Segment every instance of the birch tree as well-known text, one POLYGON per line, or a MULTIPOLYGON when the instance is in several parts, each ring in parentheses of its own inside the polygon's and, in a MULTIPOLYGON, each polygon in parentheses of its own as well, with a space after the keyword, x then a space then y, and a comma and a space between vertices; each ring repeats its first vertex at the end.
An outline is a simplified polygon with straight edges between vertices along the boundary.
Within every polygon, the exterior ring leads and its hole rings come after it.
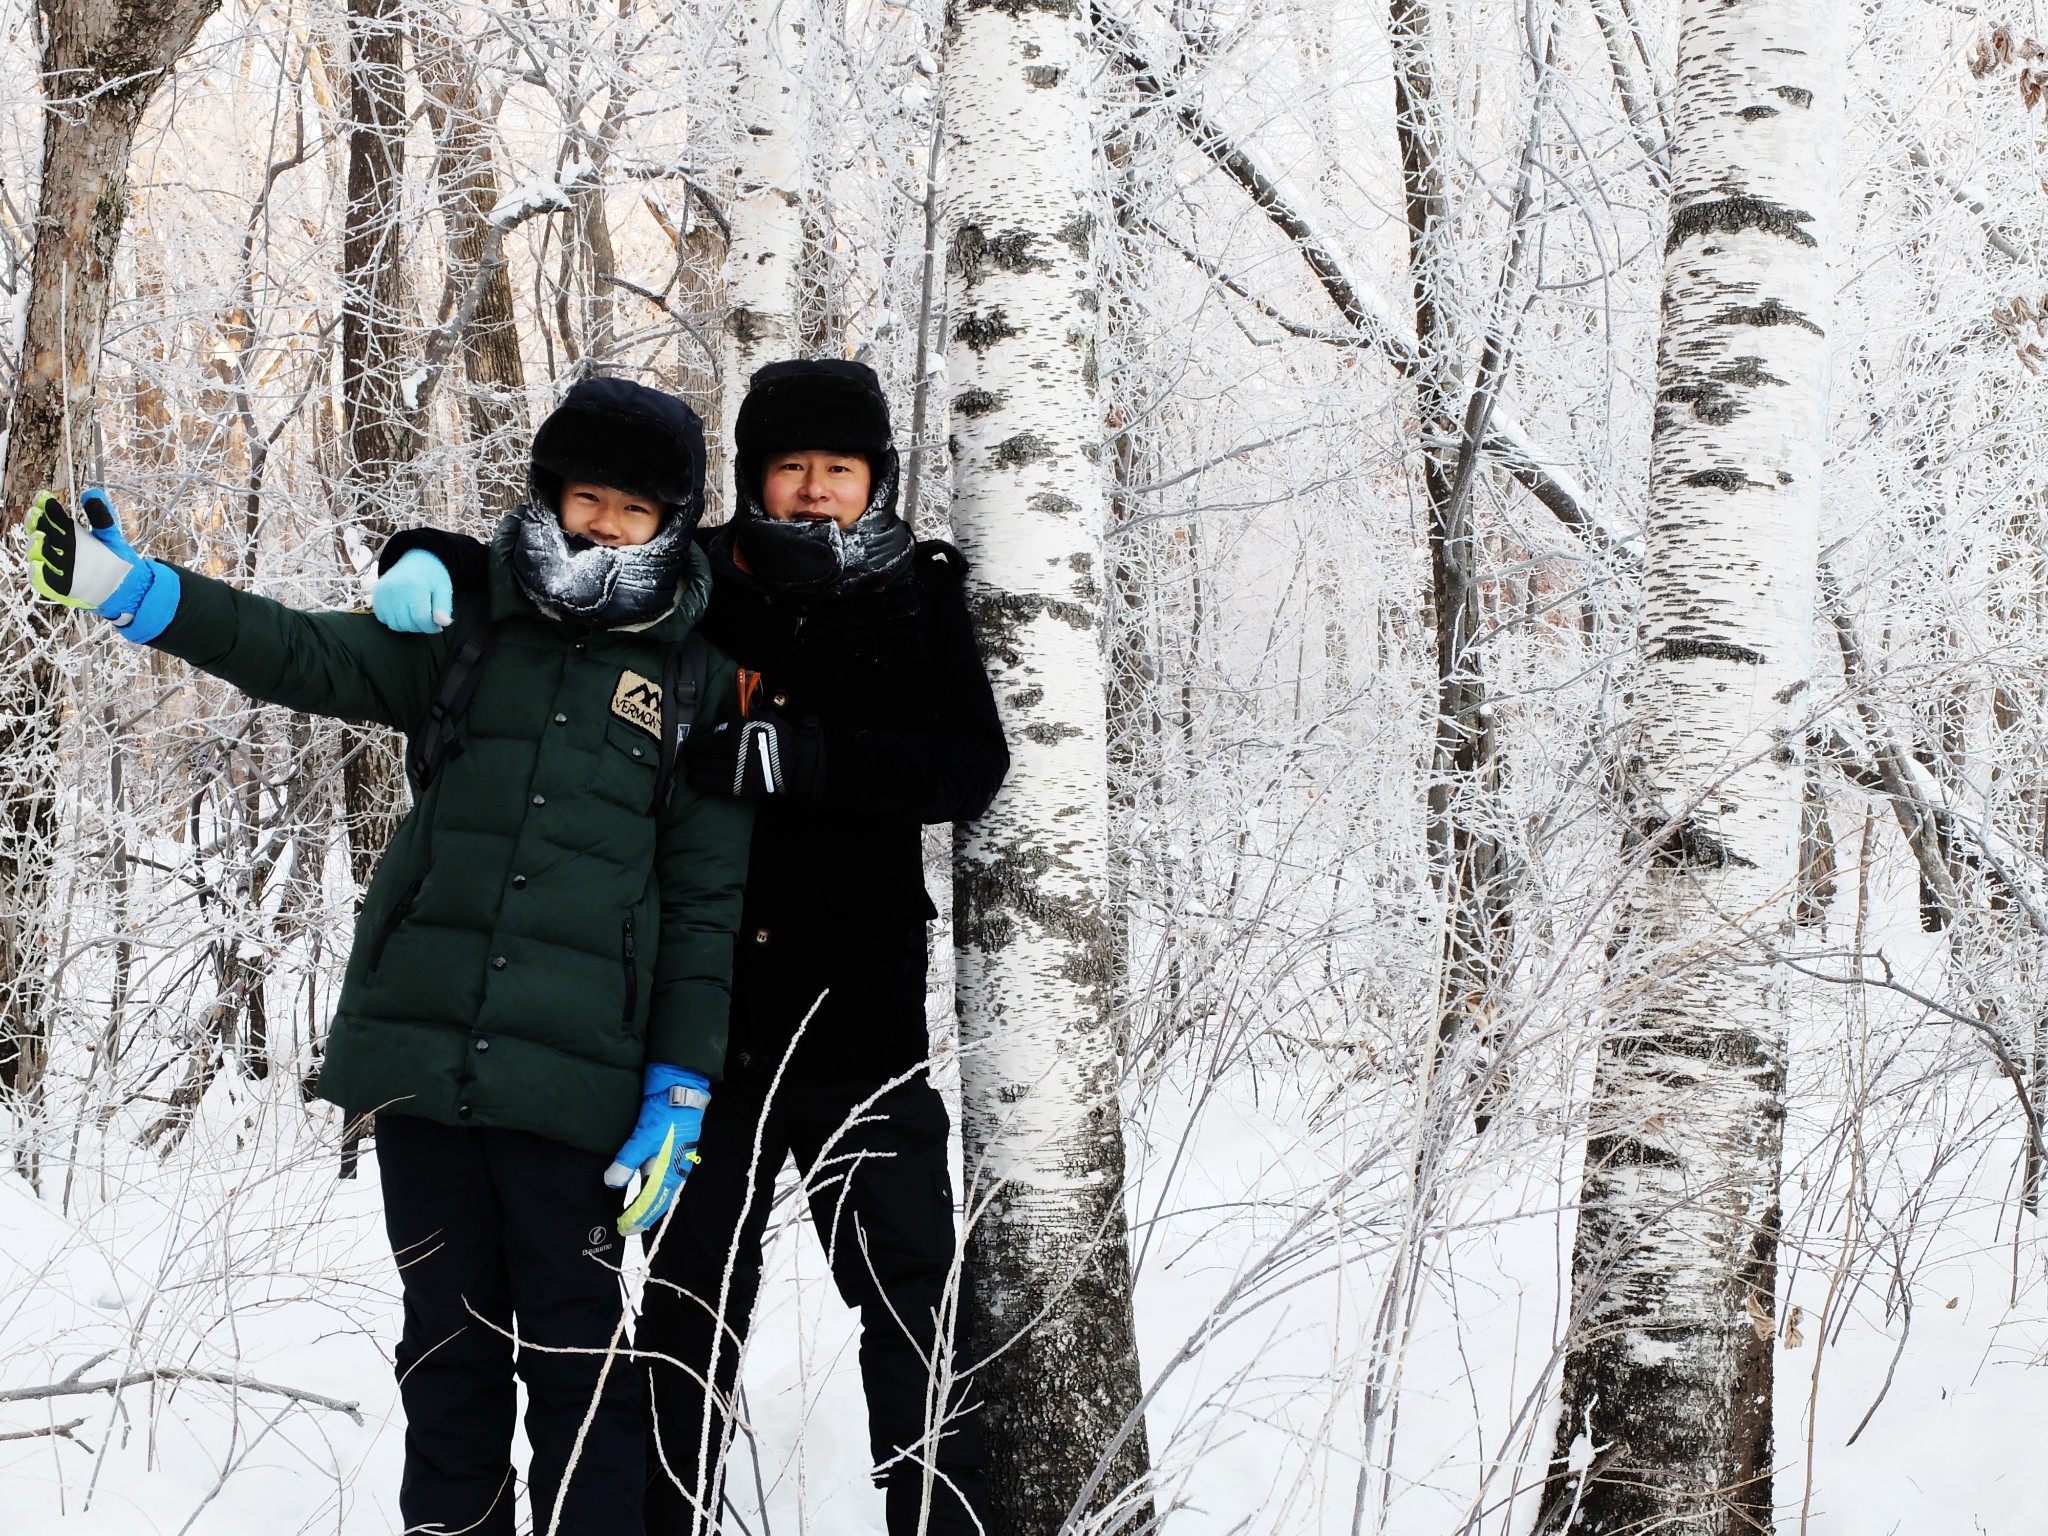
MULTIPOLYGON (((19 369, 8 410, 5 472, 0 477, 0 532, 11 532, 37 489, 48 484, 74 499, 95 440, 97 381, 114 264, 128 208, 127 172, 134 138, 144 112, 219 0, 56 0, 44 8, 40 70, 44 101, 42 156, 19 369)), ((39 609, 7 618, 7 685, 0 734, 0 762, 7 776, 6 811, 0 822, 0 1055, 0 1088, 30 1087, 40 1062, 42 985, 38 941, 45 873, 56 834, 54 737, 57 686, 37 645, 50 619, 39 609)))
POLYGON ((1123 1150, 1110 1015, 1114 970, 1107 913, 1107 791, 1101 545, 1106 503, 1098 465, 1102 427, 1096 399, 1089 124, 1082 14, 1073 0, 1044 0, 1031 7, 967 0, 955 12, 948 54, 946 115, 955 530, 974 568, 976 620, 1014 760, 1007 785, 986 817, 956 829, 954 888, 970 1267, 969 1351, 987 1407, 993 1495, 1003 1536, 1051 1536, 1079 1508, 1120 1505, 1141 1526, 1146 1460, 1123 1204, 1123 1150))
POLYGON ((1615 946, 1620 1025, 1599 1054, 1573 1265, 1574 1316, 1583 1330, 1569 1359, 1545 1529, 1768 1531, 1772 1517, 1772 1384, 1786 1038, 1785 976, 1772 951, 1790 933, 1799 871, 1804 739, 1811 687, 1832 284, 1832 155, 1843 82, 1836 8, 1686 0, 1682 6, 1642 624, 1624 808, 1638 870, 1615 946))
POLYGON ((745 0, 741 8, 737 71, 733 92, 736 120, 733 191, 729 200, 725 290, 728 343, 724 443, 732 441, 731 426, 752 373, 765 363, 799 355, 799 278, 803 240, 795 88, 805 44, 797 0, 745 0))

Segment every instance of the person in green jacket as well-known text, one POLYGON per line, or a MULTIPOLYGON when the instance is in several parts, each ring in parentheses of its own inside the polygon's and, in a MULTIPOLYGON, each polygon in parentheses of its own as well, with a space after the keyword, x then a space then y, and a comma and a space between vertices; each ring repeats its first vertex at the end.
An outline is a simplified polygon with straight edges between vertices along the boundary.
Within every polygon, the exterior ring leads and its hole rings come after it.
POLYGON ((641 1371, 628 1368, 619 1270, 623 1237, 659 1220, 690 1168, 710 1090, 723 1069, 731 972, 753 816, 749 805, 695 792, 675 769, 687 722, 733 709, 734 664, 692 631, 708 600, 711 573, 689 536, 702 510, 702 424, 681 400, 620 379, 579 382, 535 435, 529 504, 502 521, 492 545, 487 594, 433 594, 453 624, 431 635, 395 633, 364 612, 305 613, 135 553, 101 491, 85 493, 83 524, 46 491, 29 516, 31 581, 44 596, 106 616, 123 636, 178 656, 268 702, 405 729, 414 801, 367 890, 319 1076, 319 1094, 354 1116, 373 1114, 388 1233, 401 1272, 405 1326, 395 1357, 408 1426, 400 1508, 407 1530, 512 1536, 514 1373, 526 1384, 533 1530, 631 1536, 642 1529, 644 1446, 641 1371), (620 1190, 638 1170, 642 1189, 622 1215, 620 1190))

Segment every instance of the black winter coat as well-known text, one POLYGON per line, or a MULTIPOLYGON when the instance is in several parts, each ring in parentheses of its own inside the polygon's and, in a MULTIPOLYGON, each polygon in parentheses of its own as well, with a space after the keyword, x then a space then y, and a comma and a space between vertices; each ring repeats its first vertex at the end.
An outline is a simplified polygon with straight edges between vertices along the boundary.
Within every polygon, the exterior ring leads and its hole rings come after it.
MULTIPOLYGON (((910 578, 882 590, 803 605, 768 590, 733 568, 722 547, 726 527, 697 534, 713 563, 713 598, 698 628, 722 651, 762 677, 760 693, 781 715, 820 722, 824 747, 823 784, 815 804, 769 800, 758 804, 735 963, 726 1081, 763 1090, 787 1055, 789 1077, 885 1079, 909 1071, 929 1053, 925 1024, 926 924, 937 912, 923 884, 921 824, 974 819, 986 810, 1008 769, 1009 755, 965 600, 966 562, 957 549, 937 540, 918 544, 910 578), (822 992, 826 997, 791 1051, 803 1020, 822 992)), ((447 564, 458 591, 481 580, 483 546, 438 530, 411 530, 391 540, 379 564, 386 569, 410 548, 427 548, 447 564)))

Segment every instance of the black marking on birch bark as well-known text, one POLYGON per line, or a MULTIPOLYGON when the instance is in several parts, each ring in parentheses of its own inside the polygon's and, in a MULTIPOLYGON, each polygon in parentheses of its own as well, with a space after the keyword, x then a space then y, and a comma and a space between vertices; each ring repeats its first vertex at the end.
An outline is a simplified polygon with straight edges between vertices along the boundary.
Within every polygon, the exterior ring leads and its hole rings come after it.
POLYGON ((1015 666, 1021 659, 1016 637, 1024 627, 1042 615, 1066 624, 1083 633, 1091 633, 1097 628, 1097 607, 1038 594, 1006 592, 984 588, 978 591, 970 603, 983 655, 1015 666))
POLYGON ((1006 701, 1012 708, 1022 710, 1036 707, 1044 699, 1044 688, 1033 683, 1008 695, 1006 701))
MULTIPOLYGON (((995 10, 1014 19, 1020 19, 1028 11, 1039 11, 1058 16, 1070 16, 1076 13, 1075 0, 957 0, 963 10, 971 12, 977 10, 995 10)), ((1036 56, 1033 51, 1026 51, 1026 57, 1036 56)))
POLYGON ((743 344, 751 344, 763 339, 768 334, 760 313, 742 304, 732 308, 727 317, 727 328, 737 341, 743 344))
POLYGON ((1735 233, 1756 229, 1814 249, 1819 242, 1799 225, 1813 221, 1812 214, 1748 194, 1737 194, 1698 202, 1672 212, 1666 246, 1667 256, 1687 239, 1715 233, 1735 233))
POLYGON ((1026 83, 1036 89, 1048 89, 1057 85, 1065 73, 1062 67, 1049 65, 1026 65, 1021 72, 1026 83))
POLYGON ((1027 499, 1027 506, 1032 510, 1061 515, 1078 510, 1078 504, 1070 499, 1055 492, 1036 492, 1027 499))
POLYGON ((1693 472, 1683 477, 1681 483, 1694 487, 1719 489, 1731 493, 1762 483, 1751 480, 1744 471, 1738 469, 1716 468, 1693 472))
POLYGON ((989 954, 999 953, 1013 942, 1021 920, 1055 937, 1064 956, 1058 968, 1060 976, 1081 991, 1092 1007, 1106 1007, 1111 974, 1109 932, 1098 900, 1090 893, 1073 896, 1053 894, 1049 876, 1063 861, 1040 837, 1008 839, 984 856, 956 858, 954 881, 955 948, 974 948, 989 954))
POLYGON ((1600 1134, 1588 1136, 1586 1157, 1589 1164, 1595 1164, 1603 1169, 1638 1167, 1665 1167, 1678 1165, 1680 1159, 1669 1150, 1629 1134, 1600 1134))
POLYGON ((1022 467, 1034 462, 1053 457, 1055 453, 1053 446, 1038 434, 1027 431, 1012 436, 996 446, 991 455, 995 467, 1007 469, 1022 467))
MULTIPOLYGON (((1690 405, 1695 419, 1710 425, 1727 425, 1749 409, 1739 391, 1752 391, 1764 385, 1783 385, 1786 381, 1765 371, 1760 357, 1745 355, 1724 363, 1685 383, 1675 384, 1660 392, 1659 405, 1690 405)), ((1653 436, 1672 423, 1673 413, 1659 408, 1653 428, 1653 436)))
POLYGON ((1779 109, 1767 105, 1757 104, 1743 109, 1737 113, 1738 117, 1747 122, 1752 122, 1770 118, 1779 115, 1779 109))
POLYGON ((1003 407, 1008 402, 1005 394, 977 388, 970 388, 960 392, 953 401, 953 408, 956 413, 971 419, 989 414, 1003 407))
POLYGON ((1726 660, 1760 666, 1766 659, 1762 651, 1727 640, 1697 637, 1673 637, 1665 641, 1652 652, 1652 659, 1675 661, 1698 659, 1726 660))
POLYGON ((1084 212, 1078 214, 1055 232, 1055 238, 1067 246, 1083 261, 1089 257, 1092 235, 1093 216, 1084 212))
POLYGON ((1795 106, 1802 108, 1810 108, 1813 98, 1813 91, 1800 87, 1787 85, 1774 88, 1773 93, 1795 106))
POLYGON ((1732 306, 1725 308, 1714 317, 1714 324, 1726 326, 1742 325, 1763 328, 1781 325, 1796 325, 1818 336, 1826 336, 1824 329, 1802 313, 1786 306, 1774 296, 1754 306, 1732 306))
POLYGON ((1019 331, 1008 323, 1006 311, 999 305, 985 312, 971 311, 964 315, 954 329, 952 339, 968 346, 979 356, 984 354, 990 347, 1019 335, 1019 331))
POLYGON ((1033 251, 1041 237, 1035 232, 1022 229, 1007 230, 991 236, 978 225, 969 223, 959 226, 948 253, 946 270, 962 280, 965 287, 972 288, 992 269, 1022 274, 1051 269, 1053 263, 1033 251))
POLYGON ((1653 814, 1636 821, 1624 831, 1624 851, 1632 853, 1647 848, 1653 862, 1669 867, 1691 869, 1754 868, 1754 862, 1738 854, 1718 835, 1688 818, 1672 825, 1653 814))
POLYGON ((1023 726, 1018 734, 1041 746, 1055 746, 1061 741, 1082 736, 1084 732, 1078 727, 1066 724, 1055 724, 1039 722, 1023 726))

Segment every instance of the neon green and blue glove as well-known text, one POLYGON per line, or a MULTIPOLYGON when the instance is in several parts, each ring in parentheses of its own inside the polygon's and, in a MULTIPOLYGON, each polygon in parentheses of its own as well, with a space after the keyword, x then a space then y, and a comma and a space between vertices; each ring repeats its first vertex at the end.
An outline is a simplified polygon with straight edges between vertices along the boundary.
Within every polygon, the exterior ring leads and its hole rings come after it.
POLYGON ((28 518, 30 577, 35 590, 45 598, 74 608, 89 608, 111 621, 122 637, 141 644, 159 637, 175 616, 180 598, 180 581, 175 567, 141 557, 124 537, 106 491, 94 487, 81 494, 80 501, 88 522, 84 527, 49 490, 37 492, 28 518))
POLYGON ((710 1101, 709 1080, 699 1073, 661 1063, 649 1063, 645 1069, 642 1107, 635 1129, 604 1175, 606 1185, 623 1189, 637 1170, 642 1176, 641 1190, 618 1219, 618 1230, 623 1237, 642 1232, 660 1220, 697 1162, 704 1112, 710 1101))

